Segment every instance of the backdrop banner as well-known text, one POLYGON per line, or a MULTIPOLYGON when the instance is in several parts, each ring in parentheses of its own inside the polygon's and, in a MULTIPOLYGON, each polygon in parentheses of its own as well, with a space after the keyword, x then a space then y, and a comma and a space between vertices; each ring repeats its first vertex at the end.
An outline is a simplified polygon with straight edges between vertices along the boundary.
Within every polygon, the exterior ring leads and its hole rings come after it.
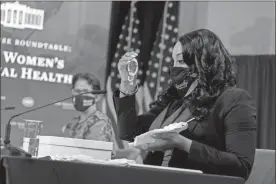
MULTIPOLYGON (((100 79, 101 87, 104 88, 106 61, 111 2, 52 2, 48 1, 10 2, 1 1, 1 108, 8 106, 14 106, 17 108, 13 111, 1 111, 1 137, 3 137, 4 131, 4 127, 11 115, 24 111, 61 99, 71 95, 71 81, 74 74, 78 72, 92 72, 100 79)), ((63 103, 59 103, 52 106, 14 119, 12 123, 12 143, 16 146, 22 146, 23 127, 24 119, 30 119, 43 121, 42 135, 62 136, 61 131, 62 126, 70 121, 76 115, 70 100, 69 100, 63 103)), ((101 102, 97 105, 101 108, 101 102)))

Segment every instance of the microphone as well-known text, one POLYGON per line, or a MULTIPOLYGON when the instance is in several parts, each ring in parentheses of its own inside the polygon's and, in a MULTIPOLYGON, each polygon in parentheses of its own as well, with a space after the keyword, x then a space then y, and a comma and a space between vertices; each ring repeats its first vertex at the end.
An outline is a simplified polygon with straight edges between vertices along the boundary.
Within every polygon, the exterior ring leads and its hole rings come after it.
POLYGON ((1 109, 1 111, 4 110, 2 111, 9 110, 14 110, 16 108, 13 106, 9 107, 6 107, 1 109))
MULTIPOLYGON (((10 145, 11 125, 11 120, 15 118, 16 117, 41 109, 52 105, 57 103, 60 102, 70 99, 74 97, 86 94, 105 94, 106 92, 106 90, 96 90, 92 91, 81 93, 77 95, 73 95, 69 97, 65 98, 61 100, 55 101, 51 103, 40 106, 36 108, 31 109, 27 111, 22 112, 14 115, 10 118, 6 126, 5 133, 4 146, 6 149, 10 149, 8 148, 12 147, 18 150, 16 151, 22 152, 23 150, 14 147, 10 145)), ((27 156, 31 155, 29 153, 26 153, 24 150, 26 156, 27 156), (28 154, 29 154, 30 155, 26 155, 28 154)), ((2 149, 1 150, 2 152, 2 149)), ((5 151, 6 153, 6 150, 5 151)), ((2 156, 2 153, 1 154, 2 156)))
MULTIPOLYGON (((105 90, 93 90, 95 91, 86 92, 78 95, 74 95, 77 96, 79 96, 80 95, 89 93, 97 95, 100 94, 105 94, 108 92, 105 90)), ((74 96, 73 96, 73 97, 74 97, 74 96)))

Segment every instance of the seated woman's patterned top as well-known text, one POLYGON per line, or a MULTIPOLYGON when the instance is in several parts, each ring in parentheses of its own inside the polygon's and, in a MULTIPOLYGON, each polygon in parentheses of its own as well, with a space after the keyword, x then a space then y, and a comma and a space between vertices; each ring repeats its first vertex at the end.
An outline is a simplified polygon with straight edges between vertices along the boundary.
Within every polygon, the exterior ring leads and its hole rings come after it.
POLYGON ((101 141, 112 142, 113 136, 112 125, 110 120, 106 115, 99 111, 96 111, 96 112, 88 116, 85 120, 81 121, 81 117, 79 116, 75 117, 72 122, 64 126, 63 130, 64 134, 72 138, 83 139, 96 140, 101 141))

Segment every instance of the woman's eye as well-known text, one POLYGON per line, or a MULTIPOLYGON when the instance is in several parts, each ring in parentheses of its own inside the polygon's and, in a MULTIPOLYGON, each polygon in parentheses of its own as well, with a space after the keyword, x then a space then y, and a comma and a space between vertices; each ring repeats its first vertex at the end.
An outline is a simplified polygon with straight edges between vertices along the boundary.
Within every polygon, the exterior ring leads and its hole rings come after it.
POLYGON ((177 61, 181 64, 185 64, 184 60, 182 59, 183 60, 179 60, 177 61))

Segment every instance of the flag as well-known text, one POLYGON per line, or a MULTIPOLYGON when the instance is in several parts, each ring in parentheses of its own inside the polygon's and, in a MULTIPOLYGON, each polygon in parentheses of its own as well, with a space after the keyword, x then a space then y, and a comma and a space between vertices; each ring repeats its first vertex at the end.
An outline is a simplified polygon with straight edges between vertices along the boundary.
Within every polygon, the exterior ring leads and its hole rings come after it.
POLYGON ((179 9, 179 1, 169 1, 165 3, 163 17, 160 22, 156 37, 151 54, 151 58, 148 64, 148 69, 146 72, 146 79, 143 86, 143 90, 144 98, 143 97, 144 104, 144 108, 149 111, 149 105, 152 101, 156 100, 158 93, 168 86, 169 77, 168 73, 169 71, 169 67, 173 65, 172 52, 174 46, 177 41, 178 37, 178 23, 179 15, 178 17, 179 9))
MULTIPOLYGON (((117 48, 110 66, 111 67, 109 75, 107 79, 106 86, 107 93, 105 101, 102 103, 105 103, 104 108, 107 108, 104 111, 110 118, 112 122, 117 122, 116 112, 115 111, 113 103, 113 91, 119 88, 120 80, 120 76, 118 70, 117 65, 120 59, 125 53, 131 49, 137 53, 138 53, 138 57, 139 57, 140 49, 141 42, 139 32, 139 26, 140 22, 137 15, 137 1, 133 1, 132 0, 131 5, 129 12, 125 18, 124 23, 121 30, 121 34, 119 36, 119 40, 117 46, 117 48)), ((138 74, 138 79, 137 81, 138 85, 141 81, 140 80, 143 73, 141 69, 142 67, 142 62, 139 62, 139 58, 138 59, 137 57, 139 67, 138 74)), ((140 101, 142 102, 142 98, 140 101)))
POLYGON ((143 65, 143 61, 139 60, 140 49, 141 43, 139 25, 140 22, 137 15, 137 2, 132 1, 130 10, 124 21, 114 57, 110 65, 110 72, 107 78, 106 87, 107 93, 106 98, 103 102, 103 112, 107 114, 113 122, 117 122, 116 114, 113 103, 113 91, 120 86, 120 77, 117 66, 119 60, 130 48, 138 54, 137 62, 139 66, 137 82, 139 86, 139 89, 135 96, 138 114, 141 114, 149 110, 149 105, 156 97, 160 90, 162 90, 167 86, 169 66, 173 64, 172 53, 173 47, 177 40, 178 36, 178 10, 179 2, 175 1, 169 2, 165 2, 165 5, 163 17, 160 22, 151 54, 151 58, 148 62, 149 67, 145 70, 143 65))

